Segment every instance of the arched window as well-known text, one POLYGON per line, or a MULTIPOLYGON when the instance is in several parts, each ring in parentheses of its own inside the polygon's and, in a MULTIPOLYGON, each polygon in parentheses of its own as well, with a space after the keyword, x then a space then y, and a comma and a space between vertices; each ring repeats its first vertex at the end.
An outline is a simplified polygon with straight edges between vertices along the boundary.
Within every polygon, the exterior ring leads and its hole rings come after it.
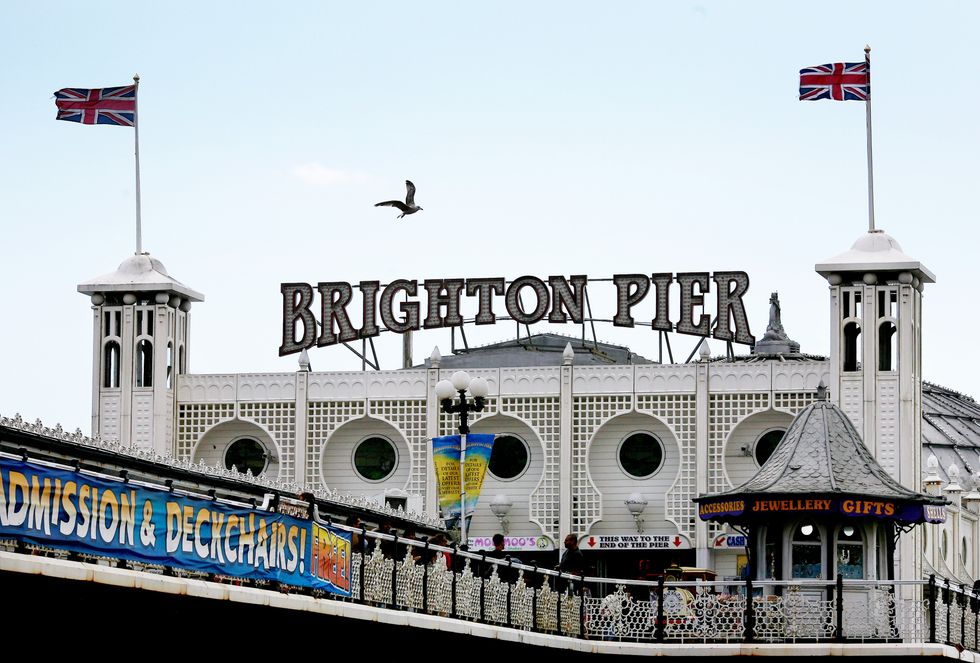
POLYGON ((878 330, 878 343, 879 371, 892 371, 897 370, 897 329, 895 323, 886 320, 880 323, 878 330))
POLYGON ((118 388, 120 376, 120 344, 112 339, 104 344, 103 371, 103 388, 118 388))
POLYGON ((863 538, 859 527, 849 524, 845 524, 838 529, 836 554, 837 572, 845 579, 864 579, 864 549, 863 538))
POLYGON ((173 377, 174 355, 173 346, 172 342, 168 342, 167 351, 166 383, 167 389, 173 389, 173 377))
POLYGON ((859 355, 860 357, 860 343, 861 329, 859 323, 851 321, 844 325, 844 354, 843 371, 848 372, 858 371, 860 368, 859 355))
POLYGON ((137 342, 136 351, 136 387, 152 387, 153 353, 152 342, 146 339, 142 339, 137 342))
POLYGON ((792 578, 823 578, 822 563, 822 543, 819 528, 811 521, 804 521, 794 529, 792 544, 792 569, 791 574, 792 578))
POLYGON ((180 344, 178 352, 178 374, 185 374, 186 370, 185 349, 183 344, 180 344))

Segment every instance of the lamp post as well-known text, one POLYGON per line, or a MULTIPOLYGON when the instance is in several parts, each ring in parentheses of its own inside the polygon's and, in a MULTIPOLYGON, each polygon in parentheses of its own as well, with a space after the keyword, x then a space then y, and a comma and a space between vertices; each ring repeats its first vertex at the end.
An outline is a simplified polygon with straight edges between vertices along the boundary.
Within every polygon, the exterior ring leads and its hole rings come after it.
POLYGON ((465 462, 467 439, 469 431, 468 419, 470 412, 481 412, 485 406, 485 399, 489 390, 486 380, 478 377, 473 379, 464 371, 456 371, 449 380, 441 380, 436 385, 435 390, 443 412, 458 415, 459 419, 458 431, 461 437, 460 458, 460 501, 461 523, 460 537, 463 544, 468 543, 466 527, 466 495, 465 462), (458 392, 458 398, 454 404, 454 397, 458 392), (472 399, 467 399, 467 389, 472 399))

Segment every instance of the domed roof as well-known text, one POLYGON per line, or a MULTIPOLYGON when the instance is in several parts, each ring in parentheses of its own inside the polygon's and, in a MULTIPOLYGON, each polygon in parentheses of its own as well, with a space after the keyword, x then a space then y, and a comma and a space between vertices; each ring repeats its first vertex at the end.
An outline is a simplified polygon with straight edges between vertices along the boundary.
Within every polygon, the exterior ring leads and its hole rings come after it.
POLYGON ((127 257, 115 271, 84 282, 78 285, 78 291, 85 294, 93 294, 99 292, 169 292, 177 294, 191 301, 198 302, 205 300, 203 295, 189 288, 169 275, 161 261, 145 253, 127 257))
POLYGON ((935 283, 935 275, 918 261, 905 254, 896 240, 882 230, 874 230, 861 235, 853 244, 850 250, 817 264, 814 269, 824 277, 836 272, 853 272, 908 271, 925 283, 935 283))

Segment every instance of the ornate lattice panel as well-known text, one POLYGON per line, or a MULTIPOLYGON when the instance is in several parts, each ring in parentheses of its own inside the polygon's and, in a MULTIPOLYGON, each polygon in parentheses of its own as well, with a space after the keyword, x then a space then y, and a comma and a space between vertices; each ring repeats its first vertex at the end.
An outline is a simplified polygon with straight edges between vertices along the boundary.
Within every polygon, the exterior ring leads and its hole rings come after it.
POLYGON ((899 447, 898 422, 899 416, 898 379, 880 379, 878 383, 877 414, 877 460, 892 476, 897 478, 899 465, 899 447))
POLYGON ((678 477, 666 494, 665 511, 666 518, 674 523, 680 531, 693 540, 696 515, 695 506, 692 500, 696 495, 696 405, 695 396, 690 394, 644 394, 637 396, 637 410, 653 415, 665 423, 671 429, 680 447, 680 467, 678 477))
POLYGON ((542 532, 557 542, 559 538, 559 502, 560 462, 559 458, 560 424, 559 399, 555 397, 516 397, 503 399, 501 411, 525 422, 534 430, 543 445, 545 457, 542 478, 531 494, 529 509, 530 519, 542 528, 542 532))
POLYGON ((241 402, 239 406, 239 417, 244 420, 251 420, 266 429, 277 443, 280 455, 279 463, 280 467, 280 480, 302 483, 295 475, 295 403, 289 402, 241 402))
POLYGON ((310 488, 323 486, 320 463, 323 446, 330 435, 341 425, 355 418, 363 417, 365 413, 364 401, 360 401, 342 400, 344 401, 312 401, 307 404, 307 460, 306 464, 307 472, 305 485, 310 488))
MULTIPOLYGON (((744 418, 756 412, 764 410, 769 407, 769 393, 723 393, 709 395, 708 430, 708 463, 707 472, 709 493, 720 492, 729 488, 726 484, 724 466, 725 443, 735 426, 744 418)), ((714 535, 721 529, 715 524, 709 523, 709 534, 714 535)))
POLYGON ((411 469, 408 490, 410 494, 419 496, 422 500, 424 509, 427 475, 427 460, 429 448, 426 432, 426 413, 424 400, 400 400, 371 401, 370 406, 372 415, 387 421, 397 428, 405 437, 411 453, 411 469))
POLYGON ((586 396, 573 398, 572 433, 572 532, 586 533, 593 524, 601 518, 601 504, 600 493, 588 473, 588 449, 590 441, 600 426, 614 416, 630 410, 632 405, 632 395, 617 395, 613 396, 586 396))
POLYGON ((847 414, 858 431, 863 431, 864 421, 864 416, 863 385, 860 377, 845 377, 842 381, 841 385, 840 404, 841 409, 847 414))
POLYGON ((801 411, 816 400, 816 392, 779 392, 774 394, 774 408, 778 410, 783 410, 795 415, 801 411))
MULTIPOLYGON (((438 428, 440 436, 456 434, 458 426, 458 415, 442 412, 440 408, 438 428)), ((495 414, 497 410, 497 397, 487 397, 484 411, 471 413, 468 416, 468 422, 470 425, 482 418, 495 414)))
POLYGON ((219 422, 234 418, 235 412, 235 403, 219 403, 217 404, 178 404, 178 413, 175 455, 179 460, 190 460, 191 453, 195 445, 205 432, 219 422))

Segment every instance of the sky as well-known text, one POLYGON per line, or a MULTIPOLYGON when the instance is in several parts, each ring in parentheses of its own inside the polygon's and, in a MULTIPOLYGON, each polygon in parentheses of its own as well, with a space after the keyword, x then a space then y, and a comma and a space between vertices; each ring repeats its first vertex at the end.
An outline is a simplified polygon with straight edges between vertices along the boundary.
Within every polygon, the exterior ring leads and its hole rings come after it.
MULTIPOLYGON (((980 393, 976 342, 963 332, 980 328, 975 292, 980 85, 980 4, 969 2, 698 2, 419 2, 336 2, 0 3, 0 293, 5 306, 0 332, 0 413, 90 431, 92 326, 91 306, 76 284, 111 271, 135 250, 133 129, 55 121, 53 90, 128 84, 138 72, 143 245, 176 278, 207 297, 193 308, 188 368, 194 373, 295 371, 297 356, 280 357, 283 283, 562 274, 606 278, 618 273, 742 270, 752 279, 746 301, 753 334, 765 333, 770 292, 779 291, 785 330, 810 354, 829 352, 828 293, 813 264, 844 251, 868 229, 865 109, 861 102, 798 101, 798 69, 827 62, 860 61, 865 43, 872 46, 876 223, 938 276, 924 291, 924 378, 975 396, 980 393), (422 211, 404 219, 373 203, 404 196, 404 179, 415 181, 422 211)), ((647 328, 622 329, 600 324, 596 336, 655 359, 658 337, 647 328)), ((359 370, 361 360, 339 345, 310 351, 313 370, 359 370)), ((449 330, 430 330, 414 335, 415 360, 420 363, 437 345, 448 354, 449 330)), ((466 329, 471 345, 513 338, 513 323, 466 329)), ((376 344, 383 369, 400 367, 400 339, 385 333, 376 344)), ((597 287, 591 296, 596 315, 614 310, 612 294, 597 287)), ((674 336, 675 355, 687 356, 697 340, 674 336)), ((578 327, 540 324, 533 331, 579 334, 578 327)))

